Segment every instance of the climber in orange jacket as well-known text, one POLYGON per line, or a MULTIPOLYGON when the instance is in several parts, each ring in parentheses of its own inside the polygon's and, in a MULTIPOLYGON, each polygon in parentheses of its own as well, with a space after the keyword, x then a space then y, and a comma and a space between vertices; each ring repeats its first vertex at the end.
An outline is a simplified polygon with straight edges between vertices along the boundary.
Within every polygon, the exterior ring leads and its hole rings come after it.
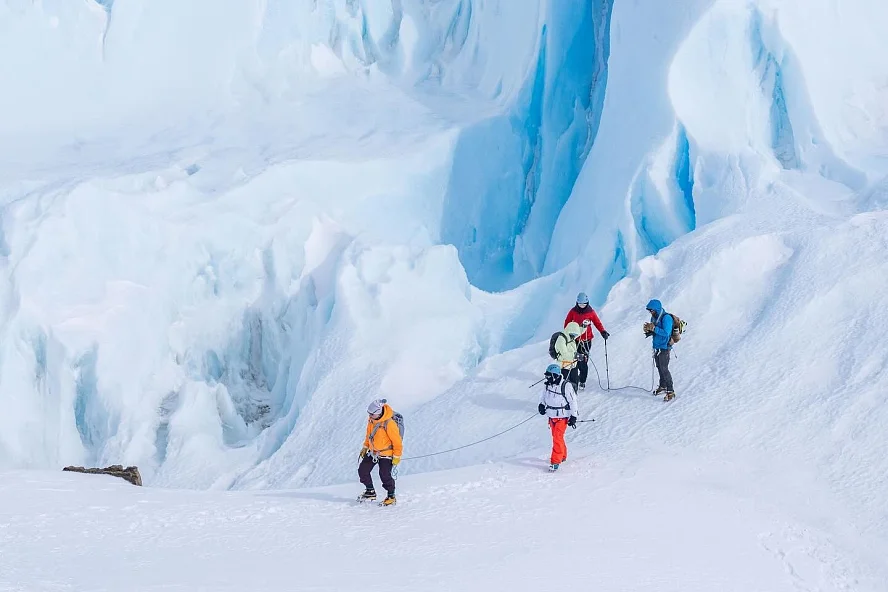
POLYGON ((392 469, 399 464, 403 446, 399 427, 393 418, 394 412, 384 399, 378 399, 371 402, 368 407, 368 419, 363 446, 361 450, 358 471, 359 479, 366 489, 364 493, 359 497, 359 501, 372 501, 377 499, 371 474, 374 465, 378 465, 380 478, 388 494, 382 505, 391 505, 395 503, 395 480, 392 475, 392 469))

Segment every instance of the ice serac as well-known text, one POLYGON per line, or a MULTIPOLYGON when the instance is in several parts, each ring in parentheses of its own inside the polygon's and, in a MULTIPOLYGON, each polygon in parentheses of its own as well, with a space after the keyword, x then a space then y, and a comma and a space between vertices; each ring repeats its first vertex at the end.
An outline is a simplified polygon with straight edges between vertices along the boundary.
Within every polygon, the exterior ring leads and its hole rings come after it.
POLYGON ((553 231, 544 270, 552 273, 579 258, 579 273, 595 301, 601 301, 611 285, 626 273, 633 261, 660 248, 696 226, 693 199, 693 141, 680 124, 667 92, 666 75, 673 57, 692 27, 713 2, 709 0, 686 2, 681 11, 668 4, 646 5, 616 2, 611 17, 607 89, 601 109, 601 122, 594 142, 553 231))
POLYGON ((536 57, 528 66, 526 81, 504 113, 485 118, 461 132, 455 153, 442 222, 442 239, 456 245, 471 282, 484 289, 499 290, 512 287, 538 276, 542 271, 553 228, 597 134, 606 84, 612 0, 578 3, 543 2, 534 44, 536 57))
MULTIPOLYGON (((684 3, 682 10, 639 8, 627 3, 614 6, 608 84, 601 128, 553 235, 545 270, 552 273, 578 260, 577 274, 600 301, 610 286, 645 256, 654 253, 694 228, 743 209, 757 179, 773 167, 811 174, 853 194, 885 175, 885 160, 871 156, 884 151, 885 138, 881 80, 888 66, 886 60, 872 57, 876 37, 887 27, 884 7, 874 7, 872 26, 865 22, 867 2, 840 4, 826 0, 808 4, 791 0, 763 0, 756 2, 704 1, 684 3), (642 44, 621 34, 625 30, 646 31, 652 42, 642 44), (866 111, 873 125, 863 126, 857 115, 866 111), (844 102, 837 99, 838 88, 847 95, 844 102), (839 41, 848 34, 854 41, 839 41)), ((832 202, 822 206, 850 212, 854 204, 832 202)))

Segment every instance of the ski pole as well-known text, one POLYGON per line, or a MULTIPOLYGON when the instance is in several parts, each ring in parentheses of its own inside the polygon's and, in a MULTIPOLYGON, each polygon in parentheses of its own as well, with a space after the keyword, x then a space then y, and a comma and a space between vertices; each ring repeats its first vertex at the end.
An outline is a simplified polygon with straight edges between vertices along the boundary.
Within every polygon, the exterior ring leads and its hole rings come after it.
POLYGON ((608 351, 607 346, 607 340, 604 340, 605 359, 606 363, 606 370, 607 386, 607 390, 610 390, 609 371, 608 351))
POLYGON ((545 380, 545 377, 541 379, 529 386, 528 388, 531 388, 537 385, 545 380))
POLYGON ((578 420, 577 423, 595 422, 597 420, 593 419, 588 419, 590 420, 578 420))

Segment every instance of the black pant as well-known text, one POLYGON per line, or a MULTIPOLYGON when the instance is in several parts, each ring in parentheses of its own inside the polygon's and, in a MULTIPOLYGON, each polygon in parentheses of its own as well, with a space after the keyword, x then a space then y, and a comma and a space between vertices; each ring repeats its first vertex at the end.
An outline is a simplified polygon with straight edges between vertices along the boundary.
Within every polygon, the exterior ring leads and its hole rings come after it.
POLYGON ((361 461, 358 468, 358 473, 360 481, 367 489, 374 489, 371 473, 374 465, 378 464, 379 468, 379 474, 382 481, 383 487, 389 495, 394 495, 395 491, 395 481, 392 475, 393 464, 391 457, 379 457, 378 461, 374 461, 373 457, 368 454, 361 461))
POLYGON ((672 376, 669 370, 670 350, 654 350, 654 356, 656 365, 659 375, 659 387, 664 389, 668 392, 673 392, 674 390, 672 376))
POLYGON ((577 385, 579 381, 579 376, 578 367, 572 368, 562 368, 562 374, 563 380, 569 382, 573 383, 575 389, 578 389, 577 385))
POLYGON ((578 356, 577 361, 578 379, 579 383, 585 384, 587 380, 589 371, 588 355, 591 349, 591 341, 584 340, 578 342, 578 356))

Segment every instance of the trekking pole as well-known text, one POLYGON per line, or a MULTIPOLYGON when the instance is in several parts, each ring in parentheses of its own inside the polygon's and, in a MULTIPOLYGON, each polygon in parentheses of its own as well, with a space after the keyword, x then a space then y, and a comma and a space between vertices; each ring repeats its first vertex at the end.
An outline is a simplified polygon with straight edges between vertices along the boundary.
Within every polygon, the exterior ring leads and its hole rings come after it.
POLYGON ((545 380, 545 377, 541 379, 529 386, 528 388, 532 388, 545 380))
POLYGON ((578 420, 577 423, 595 422, 597 420, 593 419, 588 419, 590 420, 578 420))
POLYGON ((609 371, 608 351, 607 346, 607 340, 604 340, 605 359, 606 363, 606 372, 607 386, 607 390, 610 390, 609 371))

